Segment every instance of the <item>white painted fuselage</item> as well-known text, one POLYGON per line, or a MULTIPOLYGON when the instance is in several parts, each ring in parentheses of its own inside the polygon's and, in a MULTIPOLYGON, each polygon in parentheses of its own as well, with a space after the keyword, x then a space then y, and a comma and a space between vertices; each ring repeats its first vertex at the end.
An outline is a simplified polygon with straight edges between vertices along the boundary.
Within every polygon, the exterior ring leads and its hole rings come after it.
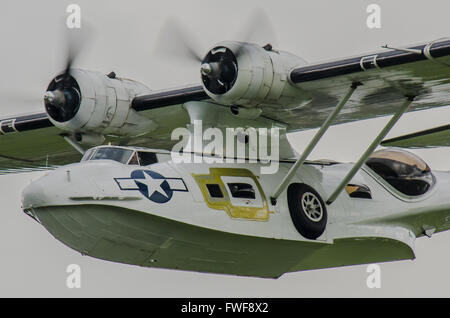
MULTIPOLYGON (((23 192, 23 209, 40 223, 61 242, 84 254, 103 259, 143 266, 168 268, 264 277, 280 277, 284 272, 357 264, 414 258, 414 240, 428 229, 437 232, 450 228, 450 173, 433 171, 436 182, 426 194, 414 198, 403 196, 366 166, 352 180, 352 184, 364 185, 370 189, 372 199, 352 197, 344 190, 334 203, 326 206, 327 220, 325 231, 315 240, 307 239, 300 234, 293 222, 288 203, 287 191, 283 192, 276 202, 270 202, 270 196, 292 165, 292 162, 280 162, 278 173, 269 175, 261 174, 260 163, 200 163, 173 163, 168 154, 165 160, 146 166, 124 164, 110 160, 85 161, 61 167, 32 182, 23 192), (229 184, 251 184, 255 193, 254 198, 234 197, 229 184), (212 197, 205 184, 220 184, 222 197, 212 197)), ((352 164, 309 162, 297 171, 292 183, 306 184, 314 188, 324 201, 332 193, 352 164)))

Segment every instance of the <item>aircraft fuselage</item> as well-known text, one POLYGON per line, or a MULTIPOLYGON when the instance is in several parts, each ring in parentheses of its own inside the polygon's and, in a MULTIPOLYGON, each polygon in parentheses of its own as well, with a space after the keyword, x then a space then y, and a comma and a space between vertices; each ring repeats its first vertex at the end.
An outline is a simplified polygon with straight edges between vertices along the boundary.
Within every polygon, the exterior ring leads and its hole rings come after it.
MULTIPOLYGON (((324 223, 324 231, 315 239, 306 239, 293 211, 294 187, 283 192, 274 206, 269 198, 293 162, 280 162, 278 173, 269 175, 260 174, 260 163, 243 163, 221 164, 175 163, 168 159, 145 166, 121 163, 111 160, 84 161, 59 168, 32 182, 23 192, 23 210, 45 227, 55 238, 83 254, 106 260, 143 266, 264 277, 279 277, 285 272, 414 258, 414 242, 416 237, 432 232, 438 232, 450 228, 450 194, 447 190, 450 186, 450 174, 445 172, 432 172, 436 181, 426 193, 417 197, 403 196, 367 166, 359 171, 347 188, 330 206, 323 203, 352 165, 339 163, 311 162, 303 165, 294 177, 291 183, 311 187, 322 205, 321 215, 312 210, 311 219, 324 223), (360 195, 351 194, 357 186, 362 186, 360 195)), ((305 210, 317 203, 302 194, 305 210)))

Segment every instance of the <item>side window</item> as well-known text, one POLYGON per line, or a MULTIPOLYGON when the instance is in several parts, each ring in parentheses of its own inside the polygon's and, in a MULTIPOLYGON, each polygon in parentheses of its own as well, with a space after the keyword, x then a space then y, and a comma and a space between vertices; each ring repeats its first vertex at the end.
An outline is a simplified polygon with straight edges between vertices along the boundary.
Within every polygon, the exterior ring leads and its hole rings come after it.
POLYGON ((229 183, 227 184, 230 190, 232 197, 239 198, 255 199, 255 191, 252 186, 252 185, 245 183, 229 183))
POLYGON ((418 196, 426 193, 435 183, 435 179, 429 166, 420 158, 415 154, 399 149, 384 149, 373 153, 366 162, 366 165, 370 168, 394 188, 398 191, 408 196, 418 196))
POLYGON ((217 184, 206 184, 206 186, 208 190, 210 197, 215 198, 223 198, 224 196, 221 190, 219 185, 217 184))
POLYGON ((230 200, 230 203, 234 206, 257 207, 263 207, 263 202, 261 193, 255 182, 251 177, 229 176, 221 176, 221 179, 224 185, 230 200))
POLYGON ((139 162, 141 166, 145 166, 159 162, 157 160, 156 154, 151 152, 138 152, 139 162))

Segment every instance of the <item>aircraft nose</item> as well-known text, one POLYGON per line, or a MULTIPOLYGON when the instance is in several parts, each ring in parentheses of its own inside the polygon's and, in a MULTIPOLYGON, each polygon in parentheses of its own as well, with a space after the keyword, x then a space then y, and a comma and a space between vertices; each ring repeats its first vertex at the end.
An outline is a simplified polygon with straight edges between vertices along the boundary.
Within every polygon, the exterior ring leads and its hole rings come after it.
POLYGON ((103 190, 98 187, 96 182, 102 182, 103 179, 99 181, 92 177, 93 172, 104 171, 103 175, 108 180, 107 184, 112 184, 113 179, 109 177, 108 172, 110 169, 110 164, 106 163, 99 163, 88 167, 78 164, 74 164, 61 167, 47 173, 43 176, 33 181, 22 190, 22 209, 32 209, 40 207, 65 205, 73 203, 73 198, 95 198, 104 196, 103 190))
POLYGON ((38 180, 34 181, 24 188, 22 192, 22 207, 24 210, 43 205, 46 201, 47 195, 45 189, 42 184, 43 183, 38 180))
POLYGON ((59 191, 63 189, 67 186, 64 181, 64 173, 59 169, 52 171, 48 172, 44 175, 37 179, 33 181, 23 189, 22 194, 22 209, 29 209, 56 203, 56 201, 59 197, 59 191))

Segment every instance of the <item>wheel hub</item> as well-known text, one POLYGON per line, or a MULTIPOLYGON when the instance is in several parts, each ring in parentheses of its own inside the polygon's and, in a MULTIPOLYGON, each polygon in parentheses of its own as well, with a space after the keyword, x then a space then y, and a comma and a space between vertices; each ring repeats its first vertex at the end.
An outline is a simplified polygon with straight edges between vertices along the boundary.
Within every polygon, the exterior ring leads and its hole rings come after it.
POLYGON ((305 192, 302 197, 301 199, 301 203, 305 214, 310 220, 314 222, 318 222, 322 219, 323 215, 323 210, 322 205, 320 201, 317 197, 317 196, 310 192, 305 192))

